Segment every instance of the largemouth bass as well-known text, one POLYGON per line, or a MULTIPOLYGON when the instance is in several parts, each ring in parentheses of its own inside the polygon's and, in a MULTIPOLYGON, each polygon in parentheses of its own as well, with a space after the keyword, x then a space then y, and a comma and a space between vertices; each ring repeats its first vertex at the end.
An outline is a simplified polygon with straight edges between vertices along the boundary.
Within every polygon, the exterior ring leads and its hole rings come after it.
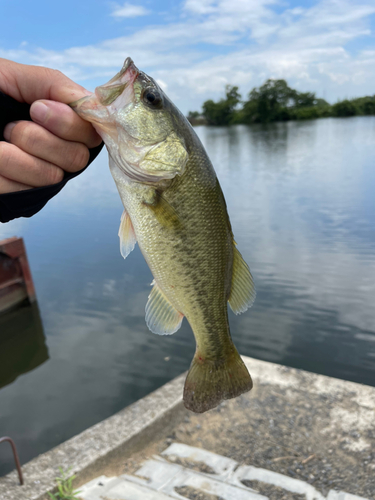
POLYGON ((211 163, 199 139, 188 121, 169 99, 154 80, 136 68, 132 60, 127 58, 120 72, 106 84, 96 88, 95 93, 70 105, 79 115, 92 123, 105 142, 109 155, 109 165, 125 209, 122 215, 119 232, 121 253, 125 259, 137 242, 154 276, 153 287, 146 306, 146 323, 151 331, 161 335, 174 333, 180 328, 183 317, 187 318, 196 338, 196 350, 184 386, 184 404, 190 410, 200 413, 215 407, 223 400, 235 397, 252 389, 252 380, 231 339, 228 321, 227 302, 235 313, 241 313, 251 306, 255 298, 255 289, 249 268, 236 248, 223 194, 211 163))

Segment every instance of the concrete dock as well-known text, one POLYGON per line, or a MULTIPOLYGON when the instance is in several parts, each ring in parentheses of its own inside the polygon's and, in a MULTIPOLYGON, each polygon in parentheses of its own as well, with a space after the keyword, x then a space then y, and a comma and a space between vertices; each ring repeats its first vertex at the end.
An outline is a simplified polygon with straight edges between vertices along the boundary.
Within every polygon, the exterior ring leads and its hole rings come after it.
POLYGON ((83 484, 82 498, 86 500, 107 499, 167 499, 172 498, 206 500, 248 499, 289 500, 375 500, 375 388, 322 376, 250 358, 243 358, 254 380, 254 390, 233 400, 223 402, 219 407, 201 415, 193 414, 184 408, 181 400, 184 375, 173 380, 153 393, 23 466, 25 485, 19 486, 15 471, 0 479, 0 500, 40 500, 48 498, 47 491, 53 491, 55 478, 59 473, 58 468, 69 469, 78 476, 75 484, 79 489, 83 484), (228 469, 219 469, 223 459, 228 469))

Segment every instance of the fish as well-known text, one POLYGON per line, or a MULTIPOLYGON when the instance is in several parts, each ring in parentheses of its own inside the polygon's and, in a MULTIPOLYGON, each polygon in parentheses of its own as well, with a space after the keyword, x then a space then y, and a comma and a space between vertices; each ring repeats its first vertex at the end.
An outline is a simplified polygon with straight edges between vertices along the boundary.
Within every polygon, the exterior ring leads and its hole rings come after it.
POLYGON ((79 116, 90 122, 101 136, 108 150, 110 170, 124 206, 119 231, 121 255, 126 258, 137 243, 154 277, 153 286, 146 305, 145 316, 148 328, 156 334, 168 335, 178 331, 185 316, 193 331, 196 342, 196 350, 185 381, 183 396, 185 407, 194 412, 201 413, 216 407, 221 401, 236 397, 252 389, 252 379, 232 340, 228 320, 228 303, 236 315, 245 311, 253 304, 256 295, 253 278, 235 243, 223 193, 211 162, 201 142, 187 119, 172 102, 154 79, 138 69, 129 56, 120 71, 107 83, 96 88, 94 93, 70 104, 79 116))

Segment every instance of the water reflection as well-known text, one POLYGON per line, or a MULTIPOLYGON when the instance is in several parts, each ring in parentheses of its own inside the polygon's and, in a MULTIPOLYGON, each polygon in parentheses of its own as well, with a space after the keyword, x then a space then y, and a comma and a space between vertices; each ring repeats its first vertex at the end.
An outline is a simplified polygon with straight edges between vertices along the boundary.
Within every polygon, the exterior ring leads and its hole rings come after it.
MULTIPOLYGON (((255 277, 258 294, 252 310, 241 316, 230 315, 232 333, 240 352, 255 357, 359 382, 375 385, 375 310, 373 306, 375 287, 375 197, 375 120, 372 116, 348 119, 330 119, 300 123, 283 123, 264 126, 221 128, 197 128, 217 171, 226 199, 236 240, 255 277)), ((47 340, 50 360, 0 390, 0 434, 9 434, 15 439, 24 462, 138 399, 188 368, 194 351, 194 340, 186 320, 176 335, 161 337, 149 332, 143 319, 152 276, 137 246, 125 262, 120 255, 117 233, 123 207, 109 172, 104 151, 92 167, 72 182, 35 217, 0 226, 0 239, 17 234, 25 239, 47 340)), ((12 468, 11 460, 0 455, 0 475, 12 468)))
POLYGON ((34 369, 44 363, 48 358, 48 351, 46 346, 42 323, 39 312, 37 302, 30 305, 26 305, 1 315, 0 316, 0 389, 5 386, 13 382, 17 377, 34 369))

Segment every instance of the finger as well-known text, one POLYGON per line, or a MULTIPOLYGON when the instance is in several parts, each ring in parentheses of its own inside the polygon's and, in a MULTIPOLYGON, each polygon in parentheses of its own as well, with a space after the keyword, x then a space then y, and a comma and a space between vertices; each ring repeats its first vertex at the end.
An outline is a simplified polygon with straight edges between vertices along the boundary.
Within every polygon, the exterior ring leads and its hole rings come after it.
POLYGON ((0 175, 10 180, 33 187, 46 186, 60 182, 64 176, 64 171, 60 168, 44 160, 35 157, 23 151, 16 146, 5 142, 0 142, 0 175))
POLYGON ((98 146, 103 141, 94 129, 91 124, 81 118, 67 105, 59 102, 44 100, 39 100, 32 104, 30 110, 30 115, 33 121, 38 123, 58 137, 70 141, 80 142, 91 148, 98 146))
POLYGON ((92 93, 74 82, 58 70, 37 66, 26 65, 0 58, 0 90, 10 96, 21 102, 26 102, 30 104, 39 99, 48 99, 66 103, 72 102, 92 93))
POLYGON ((23 121, 9 123, 5 128, 3 134, 5 139, 12 144, 16 146, 21 150, 35 157, 57 166, 68 172, 76 172, 84 168, 88 163, 90 154, 88 149, 84 144, 77 142, 66 141, 56 136, 41 126, 32 122, 23 121))
POLYGON ((24 190, 31 189, 32 187, 33 186, 28 186, 11 180, 4 177, 0 175, 0 194, 11 193, 24 190))

